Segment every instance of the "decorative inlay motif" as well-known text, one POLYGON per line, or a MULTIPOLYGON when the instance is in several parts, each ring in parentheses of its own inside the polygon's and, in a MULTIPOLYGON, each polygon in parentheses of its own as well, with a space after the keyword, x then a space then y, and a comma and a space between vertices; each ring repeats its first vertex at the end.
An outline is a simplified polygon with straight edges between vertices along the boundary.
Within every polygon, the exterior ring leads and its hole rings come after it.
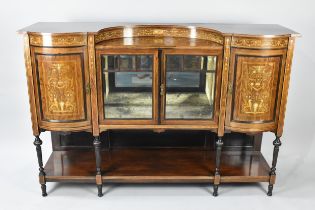
POLYGON ((133 35, 134 37, 149 36, 157 36, 176 37, 185 37, 189 38, 190 36, 190 29, 188 28, 167 28, 169 27, 161 28, 155 28, 143 27, 133 28, 133 35))
POLYGON ((234 47, 249 48, 284 48, 288 46, 288 38, 282 38, 284 37, 278 38, 260 38, 240 37, 233 37, 232 40, 232 44, 230 44, 234 47))
POLYGON ((207 40, 215 42, 223 45, 223 38, 220 34, 215 32, 197 28, 195 32, 192 37, 191 28, 177 27, 160 27, 156 28, 152 27, 136 27, 130 28, 129 34, 124 34, 124 28, 117 28, 105 30, 100 31, 95 37, 95 42, 97 43, 103 41, 117 38, 130 37, 148 37, 152 36, 161 37, 161 36, 166 37, 173 37, 190 38, 194 38, 207 40))
POLYGON ((262 114, 268 112, 270 109, 271 103, 270 98, 271 100, 271 92, 273 84, 273 77, 274 63, 259 64, 251 63, 247 63, 243 62, 243 75, 242 83, 240 89, 241 93, 240 95, 242 100, 241 105, 241 112, 248 114, 262 114))
MULTIPOLYGON (((221 98, 226 98, 227 92, 228 77, 230 62, 230 53, 231 37, 225 37, 224 44, 224 50, 223 69, 222 75, 221 94, 221 98)), ((218 136, 223 136, 224 134, 224 122, 226 110, 227 101, 225 100, 220 100, 220 109, 219 119, 218 136)))
POLYGON ((30 43, 31 45, 40 46, 67 46, 65 47, 74 46, 81 46, 86 45, 87 41, 86 42, 86 37, 85 35, 77 34, 57 35, 37 35, 31 34, 30 37, 30 43))
MULTIPOLYGON (((90 81, 90 85, 91 101, 92 106, 91 107, 92 119, 98 119, 98 114, 97 99, 97 95, 96 88, 97 90, 96 83, 97 85, 96 79, 96 75, 97 75, 96 71, 95 58, 95 44, 94 39, 95 41, 95 36, 91 34, 89 35, 88 36, 88 58, 90 77, 89 76, 90 81)), ((92 125, 93 132, 93 136, 99 136, 99 129, 98 120, 92 120, 93 127, 92 125)))
POLYGON ((197 38, 202 39, 208 40, 221 44, 223 44, 223 40, 224 41, 222 36, 217 33, 212 32, 205 30, 197 30, 197 38))
POLYGON ((115 28, 117 29, 111 29, 103 31, 102 31, 95 36, 95 42, 97 43, 103 41, 112 39, 119 38, 123 37, 123 29, 119 28, 115 28))
POLYGON ((85 118, 84 111, 84 103, 82 75, 82 71, 80 57, 79 55, 63 56, 56 56, 38 55, 39 71, 40 89, 41 96, 42 116, 45 120, 77 120, 85 118))
POLYGON ((232 62, 231 66, 234 66, 234 73, 230 74, 231 78, 231 82, 233 89, 232 93, 229 98, 229 102, 231 107, 230 116, 230 122, 243 124, 254 123, 258 126, 266 123, 271 126, 277 121, 279 101, 279 90, 281 87, 282 82, 280 77, 282 76, 282 61, 286 51, 284 50, 278 50, 270 51, 261 56, 259 50, 246 50, 234 49, 232 52, 232 62))
POLYGON ((73 63, 52 63, 50 67, 47 71, 49 72, 48 77, 47 89, 48 101, 47 99, 48 111, 51 113, 69 113, 76 112, 77 108, 75 101, 75 94, 74 83, 75 83, 74 79, 71 75, 71 68, 73 68, 73 63))

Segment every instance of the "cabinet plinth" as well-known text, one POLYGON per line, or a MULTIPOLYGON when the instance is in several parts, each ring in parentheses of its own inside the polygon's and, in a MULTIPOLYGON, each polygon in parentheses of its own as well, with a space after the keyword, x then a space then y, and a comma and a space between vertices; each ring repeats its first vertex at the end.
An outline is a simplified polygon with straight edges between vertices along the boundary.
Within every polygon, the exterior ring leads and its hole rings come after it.
MULTIPOLYGON (((197 149, 193 150, 189 149, 178 149, 116 149, 109 151, 102 151, 102 179, 104 184, 109 183, 168 183, 187 183, 191 182, 198 183, 213 183, 215 172, 215 152, 211 151, 197 149)), ((54 151, 45 166, 46 176, 46 182, 52 182, 59 181, 70 182, 83 181, 95 183, 95 160, 93 151, 75 151, 54 151)), ((269 182, 269 174, 270 168, 260 152, 247 151, 242 154, 239 151, 222 152, 221 178, 221 182, 269 182)))

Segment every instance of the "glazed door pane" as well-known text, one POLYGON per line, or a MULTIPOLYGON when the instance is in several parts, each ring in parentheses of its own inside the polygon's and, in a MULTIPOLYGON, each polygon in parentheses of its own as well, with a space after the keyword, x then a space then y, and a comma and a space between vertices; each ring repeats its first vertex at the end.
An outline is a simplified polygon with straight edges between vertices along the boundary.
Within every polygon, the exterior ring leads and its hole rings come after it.
POLYGON ((211 55, 200 55, 178 54, 166 54, 165 57, 166 62, 165 69, 165 83, 166 87, 165 96, 165 119, 190 120, 208 120, 213 118, 214 109, 215 87, 217 56, 211 55))
POLYGON ((104 119, 153 119, 153 87, 153 60, 154 56, 146 54, 145 55, 123 54, 109 55, 103 54, 101 57, 103 91, 104 111, 104 119))

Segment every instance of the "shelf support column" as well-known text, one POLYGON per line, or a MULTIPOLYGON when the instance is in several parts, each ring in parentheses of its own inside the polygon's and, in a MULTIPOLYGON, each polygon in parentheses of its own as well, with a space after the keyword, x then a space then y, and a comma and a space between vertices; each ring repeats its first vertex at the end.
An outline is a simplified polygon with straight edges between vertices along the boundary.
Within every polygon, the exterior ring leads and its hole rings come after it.
POLYGON ((218 189, 220 182, 220 170, 221 152, 223 144, 223 140, 222 139, 224 135, 225 129, 225 119, 227 103, 227 100, 226 100, 228 92, 228 82, 229 78, 228 77, 230 69, 230 61, 231 43, 232 37, 230 36, 225 36, 224 39, 224 49, 222 70, 221 87, 221 93, 220 98, 223 100, 220 100, 220 106, 218 130, 218 134, 217 132, 218 138, 216 144, 216 165, 213 189, 214 187, 213 196, 217 196, 218 194, 218 189))
POLYGON ((276 166, 278 157, 279 149, 281 145, 280 137, 276 136, 276 138, 273 142, 274 148, 273 153, 272 166, 270 172, 270 178, 269 182, 267 195, 270 196, 272 196, 273 186, 275 184, 276 174, 276 166))
POLYGON ((35 136, 35 139, 34 144, 36 147, 37 156, 39 168, 39 182, 41 185, 42 195, 43 197, 47 196, 46 188, 46 184, 45 175, 46 175, 44 171, 42 156, 42 149, 41 151, 42 140, 38 137, 40 136, 35 136))
POLYGON ((96 167, 96 183, 98 191, 98 196, 101 197, 103 196, 102 189, 102 181, 101 164, 101 142, 99 136, 95 136, 94 139, 93 144, 95 149, 96 167))
POLYGON ((216 166, 214 179, 213 192, 213 196, 218 196, 218 189, 220 182, 220 170, 221 154, 222 149, 223 145, 223 141, 221 136, 219 136, 216 142, 216 166))

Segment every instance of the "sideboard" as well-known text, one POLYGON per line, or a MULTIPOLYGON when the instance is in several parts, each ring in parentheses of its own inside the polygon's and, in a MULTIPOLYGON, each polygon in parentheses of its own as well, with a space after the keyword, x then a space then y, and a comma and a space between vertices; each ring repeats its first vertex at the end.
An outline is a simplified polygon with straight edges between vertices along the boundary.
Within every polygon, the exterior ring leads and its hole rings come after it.
POLYGON ((268 182, 267 195, 271 196, 276 177, 276 167, 284 122, 294 45, 298 33, 279 25, 263 24, 153 24, 89 22, 47 23, 42 22, 34 24, 18 31, 24 35, 25 62, 32 126, 39 166, 39 180, 43 196, 47 195, 45 182, 87 182, 96 184, 99 196, 103 196, 102 185, 108 183, 206 183, 213 184, 213 195, 218 196, 218 188, 221 183, 250 182, 268 182), (275 134, 272 162, 269 166, 260 150, 262 132, 271 132, 275 134), (40 133, 45 131, 52 131, 53 151, 44 167, 42 156, 40 133))

